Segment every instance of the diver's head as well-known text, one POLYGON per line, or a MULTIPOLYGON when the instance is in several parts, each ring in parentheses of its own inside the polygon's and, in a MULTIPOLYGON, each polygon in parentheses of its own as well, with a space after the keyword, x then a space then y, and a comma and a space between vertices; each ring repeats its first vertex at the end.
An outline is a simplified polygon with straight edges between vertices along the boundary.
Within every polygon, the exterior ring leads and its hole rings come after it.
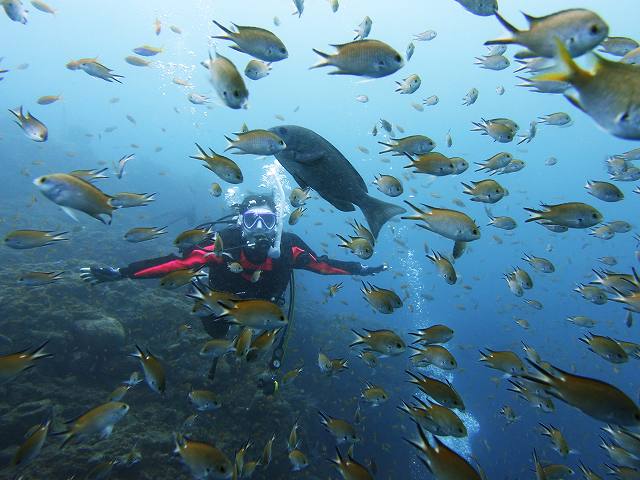
POLYGON ((266 253, 275 243, 277 235, 277 225, 278 221, 276 207, 273 195, 255 194, 245 196, 239 207, 239 222, 242 232, 242 237, 246 246, 266 253))

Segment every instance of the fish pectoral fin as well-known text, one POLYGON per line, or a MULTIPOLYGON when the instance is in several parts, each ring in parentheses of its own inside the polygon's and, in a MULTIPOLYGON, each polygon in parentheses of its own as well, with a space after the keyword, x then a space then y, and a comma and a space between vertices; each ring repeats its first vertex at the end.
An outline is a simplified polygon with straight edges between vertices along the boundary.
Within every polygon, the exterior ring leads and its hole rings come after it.
POLYGON ((584 113, 586 113, 584 108, 580 102, 580 100, 575 97, 571 95, 565 95, 565 98, 573 105, 584 113))
POLYGON ((79 220, 71 208, 67 207, 61 206, 61 208, 65 214, 66 214, 75 221, 78 222, 79 222, 79 220))
POLYGON ((104 428, 101 432, 100 437, 101 439, 105 439, 109 437, 111 434, 113 430, 114 426, 112 425, 108 425, 108 426, 104 428))
POLYGON ((292 173, 292 175, 294 179, 302 189, 306 189, 310 188, 308 183, 298 175, 294 173, 292 173))
POLYGON ((514 56, 514 58, 519 59, 525 59, 538 57, 538 55, 533 52, 529 50, 518 51, 514 56))
POLYGON ((337 209, 341 211, 346 212, 355 211, 355 206, 350 202, 332 197, 328 197, 325 195, 322 197, 337 209))
POLYGON ((321 162, 325 157, 323 152, 308 152, 302 153, 295 150, 292 160, 299 163, 309 166, 317 164, 321 162))

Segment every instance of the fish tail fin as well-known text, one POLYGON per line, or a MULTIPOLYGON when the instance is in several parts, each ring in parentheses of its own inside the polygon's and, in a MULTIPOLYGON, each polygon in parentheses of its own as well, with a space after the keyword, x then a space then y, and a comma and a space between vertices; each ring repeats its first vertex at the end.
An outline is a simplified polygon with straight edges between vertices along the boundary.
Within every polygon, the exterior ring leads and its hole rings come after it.
POLYGON ((350 344, 349 347, 352 347, 357 345, 364 344, 364 337, 357 332, 356 330, 352 329, 352 331, 356 336, 356 337, 355 341, 350 344))
POLYGON ((46 341, 36 348, 35 348, 31 354, 31 359, 35 360, 43 358, 48 358, 53 356, 53 354, 49 354, 44 352, 44 349, 49 342, 51 340, 47 339, 46 341))
POLYGON ((535 214, 528 219, 524 222, 527 223, 537 221, 542 219, 543 217, 541 216, 543 212, 539 210, 531 208, 526 208, 525 206, 524 210, 533 214, 535 214))
POLYGON ((573 59, 563 42, 559 38, 555 37, 556 51, 556 59, 561 70, 556 72, 543 73, 532 78, 535 81, 552 81, 573 82, 575 79, 580 78, 588 77, 590 74, 579 67, 573 59))
POLYGON ((227 136, 225 134, 224 137, 227 140, 228 144, 224 151, 228 151, 230 149, 235 147, 235 141, 227 136))
MULTIPOLYGON (((206 158, 208 156, 207 154, 201 146, 197 143, 195 144, 202 156, 206 158)), ((197 156, 191 156, 189 157, 195 159, 200 160, 204 159, 197 156)))
POLYGON ((212 36, 212 38, 223 39, 232 39, 235 33, 215 20, 211 21, 228 35, 229 36, 212 36))
POLYGON ((403 400, 402 401, 402 405, 395 407, 399 410, 404 413, 411 415, 411 410, 409 405, 403 400))
POLYGON ((339 234, 336 234, 336 236, 340 239, 342 243, 339 245, 340 247, 349 248, 349 242, 346 238, 339 234))
POLYGON ((53 432, 50 434, 54 436, 58 436, 62 437, 62 444, 60 445, 60 449, 62 449, 73 439, 74 435, 70 428, 66 430, 58 432, 53 432))
MULTIPOLYGON (((503 17, 496 11, 494 14, 496 18, 504 28, 505 28, 515 37, 520 33, 518 29, 511 24, 503 17)), ((514 38, 506 38, 504 39, 498 39, 486 41, 483 45, 495 45, 504 44, 506 45, 514 43, 514 38)))
MULTIPOLYGON (((531 382, 550 388, 555 389, 556 378, 553 373, 549 372, 548 370, 527 358, 526 360, 529 365, 533 367, 536 371, 531 374, 529 373, 521 375, 517 375, 517 377, 522 378, 531 382)), ((552 394, 554 392, 546 392, 552 394)))
POLYGON ((417 213, 419 214, 418 216, 402 217, 400 218, 405 219, 420 220, 425 213, 423 210, 409 202, 409 201, 405 200, 404 202, 417 213))
POLYGON ((315 53, 321 57, 321 59, 315 64, 310 67, 310 69, 318 68, 331 65, 331 61, 330 59, 331 55, 323 52, 316 49, 312 49, 314 53, 315 53))
POLYGON ((21 104, 20 106, 16 107, 13 109, 9 109, 9 112, 13 114, 18 120, 21 120, 23 117, 22 108, 21 104))
POLYGON ((388 148, 379 152, 379 154, 382 154, 387 153, 393 151, 393 145, 391 144, 380 141, 378 141, 378 143, 388 148))
POLYGON ((380 230, 384 224, 394 216, 402 214, 407 211, 403 207, 397 206, 377 199, 365 194, 358 204, 363 213, 373 235, 376 240, 380 230))
MULTIPOLYGON (((423 452, 427 455, 434 450, 429 443, 426 435, 422 427, 416 422, 416 425, 418 429, 419 439, 417 440, 413 440, 405 438, 408 443, 417 449, 423 452)), ((432 471, 427 462, 421 459, 426 466, 431 473, 432 471)))
POLYGON ((136 344, 135 346, 136 350, 136 352, 129 354, 130 357, 139 358, 141 358, 145 356, 145 355, 142 349, 136 344))

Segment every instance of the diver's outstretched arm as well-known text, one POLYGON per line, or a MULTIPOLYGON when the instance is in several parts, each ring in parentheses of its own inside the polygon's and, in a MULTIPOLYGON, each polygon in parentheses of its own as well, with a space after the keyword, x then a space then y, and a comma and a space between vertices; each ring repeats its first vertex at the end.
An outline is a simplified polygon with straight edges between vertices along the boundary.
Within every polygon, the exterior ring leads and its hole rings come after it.
POLYGON ((351 262, 338 260, 329 258, 325 255, 318 257, 314 251, 298 236, 294 234, 289 234, 293 241, 291 245, 294 269, 303 269, 326 275, 357 275, 364 276, 373 275, 389 268, 385 264, 378 266, 367 266, 357 262, 351 262))
POLYGON ((120 273, 120 269, 116 267, 106 266, 92 266, 90 267, 85 267, 80 269, 80 277, 82 280, 91 284, 95 284, 119 280, 126 278, 120 273))
POLYGON ((223 262, 222 258, 212 254, 213 244, 203 247, 191 250, 185 257, 181 258, 173 254, 157 258, 141 260, 119 268, 107 266, 91 266, 80 269, 80 275, 83 280, 89 283, 94 284, 118 280, 126 278, 136 279, 155 278, 160 278, 171 272, 178 270, 192 268, 197 268, 207 264, 219 264, 223 262))

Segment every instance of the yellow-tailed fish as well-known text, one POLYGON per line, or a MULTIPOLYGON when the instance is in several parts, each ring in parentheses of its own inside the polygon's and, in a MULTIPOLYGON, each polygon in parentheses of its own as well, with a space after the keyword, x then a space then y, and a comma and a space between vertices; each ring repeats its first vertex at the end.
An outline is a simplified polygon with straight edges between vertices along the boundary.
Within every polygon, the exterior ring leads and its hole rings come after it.
POLYGON ((405 440, 423 453, 424 457, 419 457, 429 471, 439 480, 481 480, 480 476, 474 468, 462 457, 446 446, 436 437, 432 438, 436 446, 431 446, 422 427, 418 425, 419 440, 405 440))
POLYGON ((209 444, 190 440, 180 435, 175 434, 175 453, 178 453, 189 469, 193 477, 198 480, 211 479, 229 479, 232 477, 234 466, 230 459, 219 449, 209 444))
POLYGON ((201 267, 191 269, 182 269, 176 270, 165 275, 160 279, 159 283, 162 288, 169 289, 176 289, 188 285, 193 281, 194 281, 207 275, 201 271, 201 267))
POLYGON ((88 437, 99 434, 101 438, 107 438, 111 433, 116 423, 123 419, 129 410, 129 406, 121 402, 109 402, 98 406, 90 410, 84 414, 68 422, 65 431, 55 433, 54 435, 60 435, 63 439, 62 448, 71 442, 78 443, 85 441, 88 437))
POLYGON ((338 448, 336 446, 336 458, 330 460, 336 467, 336 468, 344 480, 373 480, 374 477, 370 474, 366 467, 354 460, 348 453, 346 458, 342 456, 338 448))
POLYGON ((264 61, 269 62, 275 62, 288 58, 288 52, 285 46, 277 36, 268 30, 262 28, 250 26, 242 26, 233 24, 237 32, 230 30, 214 20, 213 23, 225 32, 226 35, 211 37, 216 39, 230 40, 236 44, 230 47, 237 51, 245 53, 264 61))
POLYGON ((164 227, 136 227, 129 230, 125 233, 124 238, 127 242, 136 243, 153 240, 158 237, 167 233, 166 226, 164 227))
POLYGON ((40 121, 29 113, 23 114, 22 105, 14 109, 10 109, 9 112, 13 114, 16 118, 15 122, 23 131, 26 136, 32 140, 38 142, 45 142, 48 137, 48 128, 40 121))
POLYGON ((368 239, 361 237, 357 237, 349 236, 349 240, 339 234, 335 234, 342 241, 338 246, 349 249, 353 253, 359 257, 363 259, 369 259, 373 254, 373 246, 368 239))
POLYGON ((193 390, 188 394, 188 398, 192 405, 199 411, 210 411, 214 410, 219 409, 222 405, 220 401, 216 395, 212 392, 208 390, 193 390))
POLYGON ((331 417, 321 411, 318 411, 322 424, 329 433, 330 433, 335 437, 338 444, 347 443, 358 443, 360 440, 354 427, 347 421, 337 418, 331 417))
POLYGON ((37 361, 44 358, 48 358, 54 356, 51 354, 45 353, 44 349, 48 342, 48 340, 30 352, 28 349, 5 355, 0 356, 0 384, 2 384, 12 380, 21 373, 34 367, 37 361))
POLYGON ((239 166, 232 160, 224 156, 218 154, 211 149, 209 149, 209 155, 196 142, 196 145, 201 155, 193 156, 189 157, 206 162, 203 166, 217 175, 222 179, 232 184, 238 184, 243 182, 243 175, 239 166))
POLYGON ((530 222, 534 221, 544 224, 558 225, 570 228, 588 228, 598 224, 603 220, 603 216, 598 210, 591 206, 580 202, 571 202, 567 203, 554 205, 541 204, 542 210, 538 210, 531 208, 525 208, 525 210, 534 214, 524 222, 530 222))
POLYGON ((612 385, 596 379, 571 374, 554 366, 544 367, 529 361, 530 365, 537 371, 532 374, 519 375, 525 379, 542 386, 547 393, 580 410, 590 416, 601 421, 627 427, 640 427, 640 409, 625 393, 612 385))
POLYGON ((454 331, 445 325, 438 324, 422 329, 415 333, 409 333, 417 338, 414 343, 422 343, 426 345, 446 343, 453 338, 454 331))
POLYGON ((486 41, 484 45, 516 44, 524 46, 527 50, 516 53, 516 58, 544 57, 551 58, 556 54, 556 42, 569 49, 566 54, 571 57, 577 57, 593 49, 603 41, 608 35, 609 27, 596 13, 585 9, 568 9, 545 16, 539 17, 523 14, 529 24, 529 30, 519 30, 509 23, 496 10, 494 14, 498 21, 512 34, 511 38, 486 41))
POLYGON ((46 440, 52 420, 51 416, 44 422, 34 426, 29 430, 25 436, 25 440, 14 455, 11 461, 12 466, 24 467, 30 463, 39 455, 46 440))
POLYGON ((245 300, 236 302, 228 301, 224 302, 220 301, 218 303, 222 308, 222 313, 217 320, 223 320, 240 325, 252 328, 271 329, 281 328, 287 324, 287 320, 279 306, 269 301, 255 299, 257 300, 245 300))
POLYGON ((93 77, 102 79, 108 82, 113 82, 122 83, 120 79, 124 77, 123 76, 112 73, 112 70, 98 62, 96 58, 81 58, 83 59, 73 60, 67 63, 66 67, 71 70, 81 70, 93 77))
POLYGON ((234 109, 247 108, 247 104, 249 93, 241 76, 234 64, 227 58, 215 52, 215 58, 213 58, 210 53, 208 61, 202 62, 203 66, 209 70, 210 74, 210 81, 214 87, 221 101, 230 108, 234 109))
POLYGON ((154 391, 163 395, 166 388, 166 378, 164 368, 158 359, 154 357, 148 349, 146 354, 140 347, 136 345, 136 352, 128 356, 130 356, 139 359, 145 375, 145 380, 148 386, 154 391))
POLYGON ((129 208, 141 206, 145 206, 156 200, 155 199, 155 193, 148 194, 146 193, 137 193, 121 192, 113 195, 111 201, 111 205, 116 208, 129 208))
POLYGON ((361 345, 365 345, 367 349, 377 352, 383 355, 388 355, 393 356, 402 354, 406 349, 406 343, 394 331, 385 329, 381 330, 372 330, 364 329, 365 333, 363 336, 356 331, 352 330, 356 337, 355 341, 350 344, 350 347, 361 345))
POLYGON ((454 408, 464 412, 465 409, 464 402, 458 393, 454 389, 452 385, 447 381, 443 382, 423 375, 415 374, 409 371, 405 372, 411 377, 410 382, 417 385, 425 394, 443 406, 450 408, 454 408))
POLYGON ((73 210, 81 211, 106 224, 111 224, 112 213, 116 207, 112 204, 113 198, 100 190, 90 183, 71 175, 60 173, 55 173, 36 178, 33 182, 45 197, 57 204, 70 216, 76 220, 73 210), (107 219, 103 218, 104 215, 107 219))
POLYGON ((434 251, 432 255, 425 255, 436 267, 440 276, 445 280, 447 284, 452 285, 456 283, 457 279, 456 272, 450 260, 438 252, 434 251))
POLYGON ((40 247, 50 245, 60 241, 66 241, 70 239, 64 237, 68 232, 55 233, 52 231, 28 230, 14 230, 6 235, 4 239, 4 244, 9 247, 15 249, 27 249, 40 247))
POLYGON ((404 219, 423 221, 418 226, 455 241, 461 241, 468 242, 476 240, 480 238, 480 230, 473 220, 468 216, 462 212, 446 209, 440 209, 423 204, 425 210, 420 209, 407 201, 404 201, 418 214, 411 216, 400 217, 404 219))
POLYGON ((556 38, 555 40, 559 62, 564 71, 559 73, 555 72, 541 74, 533 79, 539 81, 557 81, 569 83, 577 93, 577 98, 567 94, 566 98, 575 106, 591 117, 602 129, 619 138, 634 140, 640 139, 640 125, 638 121, 638 109, 640 105, 640 81, 638 77, 638 66, 609 60, 596 56, 596 67, 593 73, 583 69, 575 63, 565 45, 556 38))
POLYGON ((511 375, 525 374, 526 370, 522 361, 513 351, 495 351, 487 348, 486 352, 480 351, 481 356, 480 361, 484 362, 488 367, 499 370, 511 375))
POLYGON ((286 147, 284 140, 274 133, 270 131, 259 129, 243 132, 238 132, 233 134, 239 137, 235 140, 225 136, 229 143, 225 151, 232 149, 236 149, 235 154, 273 155, 283 151, 286 147))
POLYGON ((313 49, 315 53, 322 57, 320 61, 310 68, 329 66, 337 67, 329 74, 353 75, 374 78, 378 78, 393 74, 403 66, 404 62, 400 54, 387 44, 377 40, 359 40, 334 46, 338 51, 334 54, 329 54, 313 49))
POLYGON ((174 245, 178 248, 182 250, 190 249, 209 240, 215 233, 212 226, 211 228, 192 229, 184 231, 178 235, 174 241, 174 245))

